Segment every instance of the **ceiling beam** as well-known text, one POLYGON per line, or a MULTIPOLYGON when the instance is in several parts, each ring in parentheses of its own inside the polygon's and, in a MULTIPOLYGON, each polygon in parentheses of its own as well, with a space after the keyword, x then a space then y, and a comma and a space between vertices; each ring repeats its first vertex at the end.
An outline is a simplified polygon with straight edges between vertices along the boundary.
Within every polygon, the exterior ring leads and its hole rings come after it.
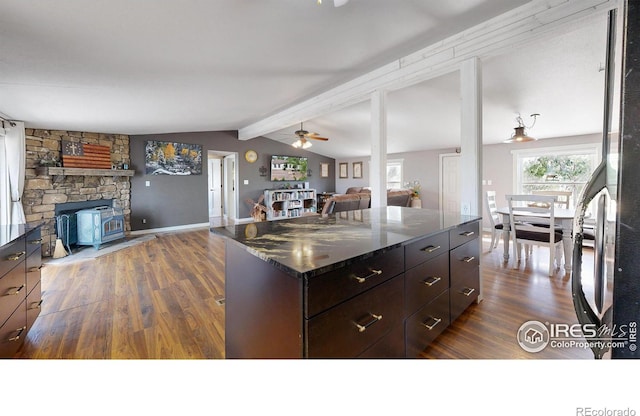
POLYGON ((580 24, 588 18, 603 14, 619 5, 619 0, 535 0, 530 3, 503 14, 383 66, 377 69, 268 117, 240 129, 237 136, 241 140, 247 140, 277 131, 295 124, 336 111, 369 99, 372 92, 381 89, 393 90, 409 86, 459 69, 462 62, 473 57, 483 58, 498 55, 522 46, 538 38, 543 34, 571 24, 580 24))

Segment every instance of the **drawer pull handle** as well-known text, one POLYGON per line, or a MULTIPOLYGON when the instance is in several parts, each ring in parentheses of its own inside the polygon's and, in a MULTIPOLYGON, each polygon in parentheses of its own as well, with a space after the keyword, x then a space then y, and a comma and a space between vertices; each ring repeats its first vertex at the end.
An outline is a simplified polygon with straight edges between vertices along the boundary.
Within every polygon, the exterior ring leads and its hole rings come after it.
POLYGON ((16 336, 8 339, 9 342, 14 342, 19 340, 22 334, 26 329, 26 326, 23 326, 23 327, 16 329, 17 333, 16 336))
POLYGON ((43 266, 44 265, 41 265, 36 267, 32 267, 27 271, 30 272, 37 272, 41 270, 43 266))
POLYGON ((27 243, 32 244, 41 244, 43 240, 42 238, 39 239, 31 240, 27 243))
POLYGON ((427 247, 421 250, 424 251, 427 253, 431 253, 440 249, 442 247, 440 246, 434 246, 432 245, 427 247))
POLYGON ((367 279, 380 275, 383 273, 382 270, 378 270, 372 269, 371 270, 372 273, 364 277, 354 276, 354 278, 359 282, 357 283, 362 283, 366 282, 367 279))
POLYGON ((362 333, 363 332, 369 327, 375 323, 381 320, 383 317, 380 313, 380 315, 370 314, 372 318, 371 320, 363 325, 356 323, 355 324, 358 329, 358 331, 362 333))
POLYGON ((10 255, 6 258, 11 261, 16 261, 26 254, 25 250, 21 252, 15 253, 11 255, 10 255))
POLYGON ((437 276, 433 276, 428 278, 423 281, 424 284, 430 287, 442 280, 442 278, 437 276))
POLYGON ((461 292, 460 293, 467 297, 471 295, 471 294, 475 292, 475 289, 473 288, 466 288, 461 292))
POLYGON ((426 327, 429 331, 433 330, 442 320, 441 318, 430 317, 430 321, 434 322, 429 325, 427 322, 422 323, 422 325, 426 327))
POLYGON ((41 309, 41 306, 43 301, 42 299, 38 302, 33 302, 29 308, 31 310, 37 309, 41 309))
POLYGON ((460 234, 462 236, 468 237, 473 235, 476 233, 473 231, 467 231, 460 234))
POLYGON ((467 263, 469 263, 473 261, 474 259, 475 261, 475 256, 470 256, 472 257, 465 257, 461 260, 467 263))
POLYGON ((19 287, 15 288, 16 287, 9 289, 11 290, 15 290, 15 292, 7 292, 6 295, 15 295, 19 294, 20 291, 24 288, 25 288, 25 286, 24 284, 19 287))

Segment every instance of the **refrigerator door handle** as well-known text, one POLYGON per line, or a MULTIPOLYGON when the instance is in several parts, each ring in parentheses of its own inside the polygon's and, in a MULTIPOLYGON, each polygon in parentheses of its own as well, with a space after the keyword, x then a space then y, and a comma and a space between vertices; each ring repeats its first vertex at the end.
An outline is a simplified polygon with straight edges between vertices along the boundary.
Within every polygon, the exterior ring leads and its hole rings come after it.
POLYGON ((606 214, 605 209, 606 195, 600 195, 597 202, 597 214, 594 244, 594 297, 597 310, 600 315, 603 311, 603 307, 605 294, 605 236, 605 222, 606 214))
MULTIPOLYGON (((601 163, 596 169, 589 182, 583 190, 578 202, 576 209, 576 215, 574 219, 573 234, 574 243, 571 281, 573 302, 579 323, 583 325, 594 325, 598 328, 602 326, 602 322, 598 315, 589 304, 583 289, 582 280, 582 255, 583 227, 586 210, 588 205, 599 192, 606 187, 605 183, 606 179, 606 163, 601 163)), ((601 358, 608 349, 598 345, 598 343, 591 343, 591 348, 594 354, 595 358, 601 358)))

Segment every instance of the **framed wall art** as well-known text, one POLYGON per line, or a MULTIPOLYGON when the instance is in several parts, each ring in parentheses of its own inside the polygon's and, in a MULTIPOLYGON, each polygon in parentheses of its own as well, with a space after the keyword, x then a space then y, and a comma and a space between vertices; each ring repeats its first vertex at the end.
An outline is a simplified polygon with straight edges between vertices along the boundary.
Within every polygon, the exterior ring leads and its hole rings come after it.
POLYGON ((339 178, 348 178, 348 163, 340 163, 339 166, 339 178))
POLYGON ((329 163, 320 163, 320 172, 321 172, 320 176, 323 178, 328 178, 329 176, 329 163))
POLYGON ((146 141, 145 148, 145 173, 152 175, 198 175, 202 174, 202 145, 171 142, 157 141, 146 141))
POLYGON ((354 162, 353 165, 353 178, 362 178, 362 172, 363 162, 354 162))

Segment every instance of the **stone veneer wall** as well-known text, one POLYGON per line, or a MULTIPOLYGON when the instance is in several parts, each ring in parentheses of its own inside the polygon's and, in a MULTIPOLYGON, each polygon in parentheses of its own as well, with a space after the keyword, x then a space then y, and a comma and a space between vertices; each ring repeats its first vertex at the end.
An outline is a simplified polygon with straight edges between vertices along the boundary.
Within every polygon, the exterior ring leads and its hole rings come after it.
POLYGON ((26 128, 25 132, 26 136, 26 166, 25 185, 22 200, 27 223, 32 224, 42 223, 42 256, 52 256, 56 238, 54 214, 55 204, 104 199, 114 199, 114 206, 122 208, 125 218, 125 230, 130 232, 130 192, 131 188, 130 177, 121 176, 48 176, 40 173, 36 168, 40 166, 40 160, 54 158, 61 161, 61 140, 107 146, 111 147, 111 156, 113 164, 130 163, 129 139, 128 135, 32 129, 26 128))

